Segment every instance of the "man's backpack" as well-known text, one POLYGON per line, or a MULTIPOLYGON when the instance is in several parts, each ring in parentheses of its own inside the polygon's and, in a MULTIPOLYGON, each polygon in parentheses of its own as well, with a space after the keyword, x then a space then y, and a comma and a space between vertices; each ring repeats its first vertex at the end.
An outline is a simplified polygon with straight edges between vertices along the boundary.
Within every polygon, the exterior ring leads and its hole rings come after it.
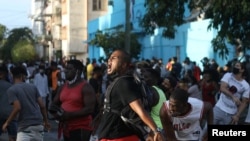
MULTIPOLYGON (((123 76, 121 77, 116 79, 107 90, 106 95, 106 97, 104 101, 104 111, 107 112, 112 112, 119 115, 124 122, 127 126, 130 129, 136 134, 137 134, 139 138, 143 141, 145 140, 145 136, 148 135, 149 131, 150 131, 149 127, 147 127, 137 114, 131 109, 129 105, 125 106, 122 111, 119 111, 110 107, 110 95, 113 88, 117 83, 117 82, 123 78, 128 77, 133 77, 131 76, 123 76)), ((134 75, 134 81, 140 86, 141 92, 141 99, 143 106, 148 113, 149 113, 151 109, 150 102, 151 104, 152 95, 149 90, 145 83, 135 74, 134 75)))

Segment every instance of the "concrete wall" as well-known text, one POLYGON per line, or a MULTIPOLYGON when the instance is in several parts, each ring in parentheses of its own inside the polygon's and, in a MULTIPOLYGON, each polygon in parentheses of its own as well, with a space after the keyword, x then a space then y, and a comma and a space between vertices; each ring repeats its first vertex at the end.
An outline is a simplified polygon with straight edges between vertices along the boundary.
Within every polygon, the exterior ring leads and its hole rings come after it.
MULTIPOLYGON (((150 59, 153 57, 162 58, 165 65, 170 57, 177 56, 181 62, 187 57, 194 61, 201 67, 202 65, 200 61, 203 57, 215 58, 221 66, 226 64, 227 61, 233 58, 234 50, 229 44, 229 56, 227 60, 219 58, 219 56, 213 52, 211 41, 216 35, 216 30, 207 31, 207 27, 209 23, 209 20, 202 20, 204 21, 199 21, 185 24, 179 27, 176 34, 175 39, 170 40, 161 36, 162 30, 158 29, 155 30, 155 34, 151 36, 142 34, 140 34, 139 40, 142 45, 142 49, 140 57, 146 59, 150 59)), ((88 40, 94 39, 94 35, 97 30, 104 30, 115 26, 121 24, 125 23, 125 1, 118 1, 114 0, 113 12, 94 20, 88 22, 88 40)), ((139 21, 142 17, 145 12, 144 4, 144 0, 138 0, 133 7, 134 13, 134 17, 132 20, 133 26, 134 28, 132 32, 143 33, 143 29, 139 27, 139 21)), ((88 50, 89 58, 98 58, 104 56, 102 49, 98 47, 89 46, 88 50)), ((188 16, 190 12, 186 12, 185 15, 188 16)))

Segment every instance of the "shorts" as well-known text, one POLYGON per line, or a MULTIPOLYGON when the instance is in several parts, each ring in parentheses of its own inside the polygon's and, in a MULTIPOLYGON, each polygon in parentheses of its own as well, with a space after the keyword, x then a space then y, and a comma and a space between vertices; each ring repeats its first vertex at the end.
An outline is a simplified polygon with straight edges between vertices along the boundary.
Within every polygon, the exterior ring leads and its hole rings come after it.
POLYGON ((26 128, 22 131, 18 132, 17 137, 17 141, 43 141, 44 133, 44 126, 42 125, 33 125, 35 126, 30 126, 26 128))

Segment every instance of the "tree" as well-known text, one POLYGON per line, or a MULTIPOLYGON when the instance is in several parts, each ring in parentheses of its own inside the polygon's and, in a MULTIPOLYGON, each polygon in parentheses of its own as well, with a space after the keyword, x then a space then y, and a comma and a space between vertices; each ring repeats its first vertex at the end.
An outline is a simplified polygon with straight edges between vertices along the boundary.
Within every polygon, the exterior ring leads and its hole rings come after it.
MULTIPOLYGON (((111 29, 108 30, 111 30, 106 32, 98 30, 95 35, 95 38, 90 41, 89 44, 93 46, 102 47, 107 57, 108 56, 109 56, 112 51, 116 49, 125 49, 125 44, 126 40, 124 40, 126 35, 124 31, 119 30, 121 26, 117 26, 119 27, 115 27, 115 30, 111 29)), ((131 39, 130 43, 131 41, 130 53, 133 58, 138 59, 141 51, 141 45, 138 41, 137 38, 138 38, 136 34, 132 33, 130 35, 131 39)))
MULTIPOLYGON (((0 24, 0 52, 2 52, 4 43, 6 40, 7 29, 6 26, 0 24)), ((1 59, 3 57, 1 56, 0 56, 1 59)))
POLYGON ((11 55, 13 62, 23 62, 29 60, 33 60, 36 54, 35 51, 33 44, 32 44, 26 40, 22 40, 18 41, 12 49, 11 51, 11 55))
POLYGON ((213 46, 214 51, 219 53, 222 58, 226 57, 228 54, 228 49, 226 45, 227 42, 233 45, 241 47, 244 52, 249 47, 250 43, 250 17, 250 0, 232 0, 228 1, 224 0, 180 0, 176 1, 162 0, 146 0, 145 2, 146 12, 140 24, 145 30, 146 34, 153 34, 155 29, 159 27, 163 29, 163 36, 171 39, 175 38, 175 34, 177 30, 177 27, 190 21, 184 19, 185 6, 191 13, 196 11, 198 18, 205 14, 205 18, 212 19, 207 29, 211 29, 213 28, 218 30, 217 36, 211 41, 213 46))
POLYGON ((7 30, 6 26, 0 24, 0 48, 1 46, 2 45, 5 38, 6 38, 6 34, 7 30))
POLYGON ((10 58, 12 49, 19 41, 26 41, 33 45, 34 43, 34 37, 31 29, 27 28, 28 27, 25 27, 21 28, 16 28, 10 31, 7 35, 6 42, 4 43, 2 53, 3 59, 12 59, 10 58))

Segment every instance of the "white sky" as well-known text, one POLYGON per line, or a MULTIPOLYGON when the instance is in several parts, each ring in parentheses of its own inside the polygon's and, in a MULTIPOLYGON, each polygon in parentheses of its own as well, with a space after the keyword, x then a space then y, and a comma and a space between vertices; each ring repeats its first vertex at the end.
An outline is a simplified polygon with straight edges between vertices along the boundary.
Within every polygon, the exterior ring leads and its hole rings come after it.
POLYGON ((30 21, 29 16, 31 13, 31 0, 0 0, 0 24, 4 25, 10 30, 14 28, 27 27, 31 27, 31 19, 30 21))

